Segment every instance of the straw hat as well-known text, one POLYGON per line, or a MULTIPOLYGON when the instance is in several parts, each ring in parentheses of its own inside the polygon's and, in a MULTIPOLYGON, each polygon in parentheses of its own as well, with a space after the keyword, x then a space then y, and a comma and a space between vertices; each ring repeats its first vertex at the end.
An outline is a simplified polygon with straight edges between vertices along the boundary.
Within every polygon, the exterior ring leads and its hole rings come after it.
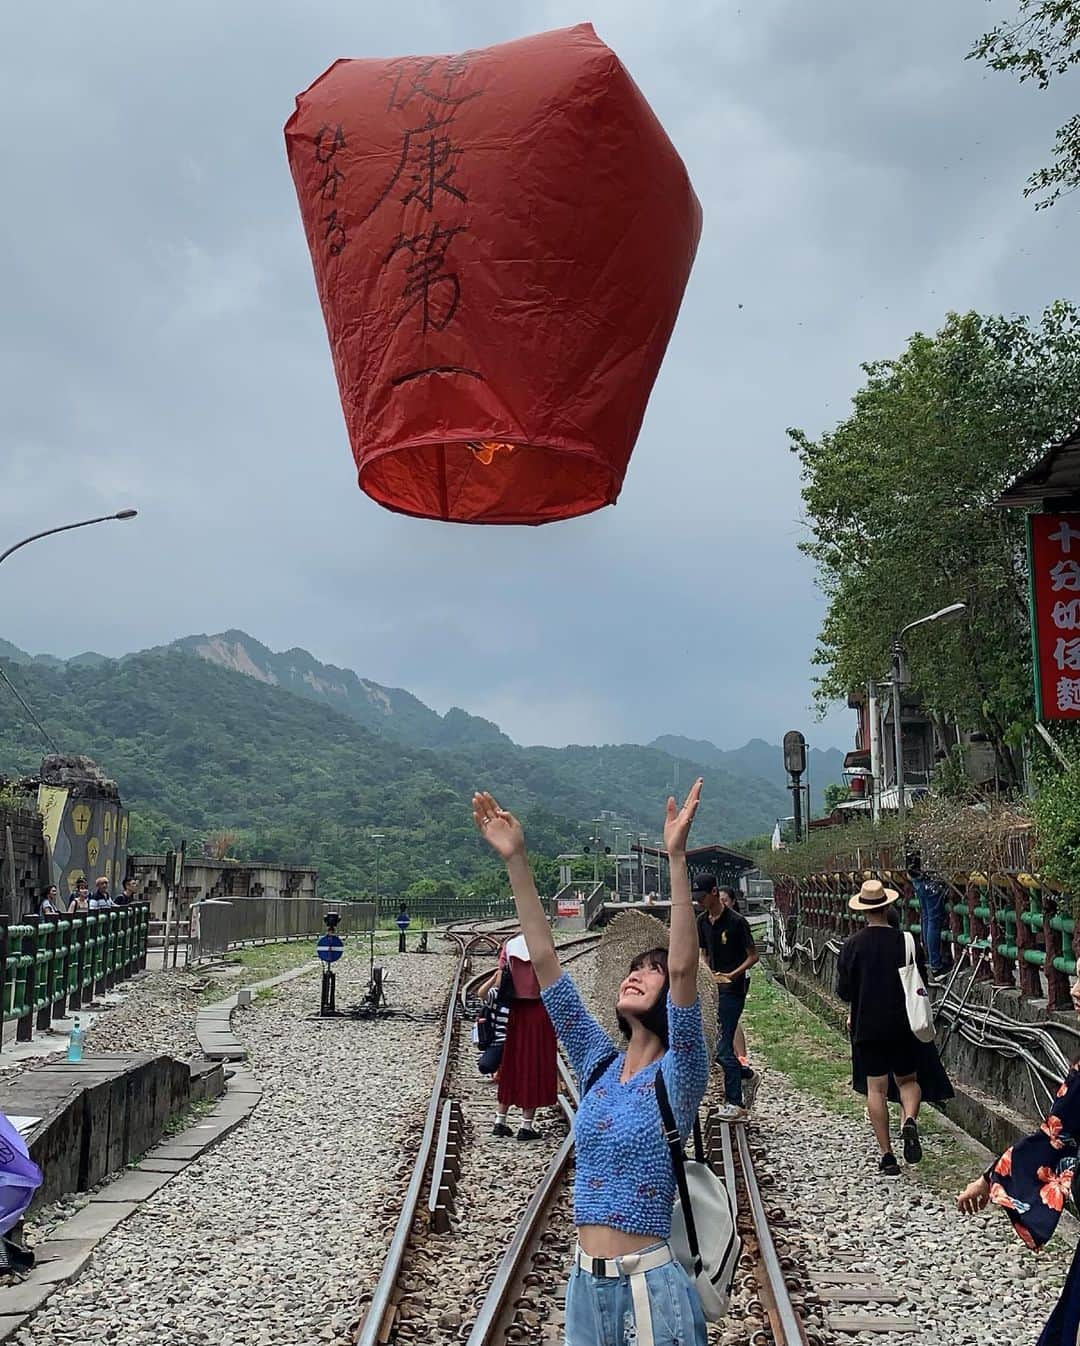
MULTIPOLYGON (((620 914, 605 928, 598 946, 593 981, 593 1007, 598 1019, 616 1043, 622 1040, 615 1011, 619 988, 636 956, 652 948, 660 947, 668 949, 670 941, 670 930, 663 922, 643 912, 633 911, 620 914)), ((697 976, 697 992, 701 1007, 707 1051, 710 1061, 714 1056, 717 1034, 717 986, 708 968, 699 961, 697 976)))
POLYGON ((849 906, 852 910, 861 911, 870 911, 883 908, 899 899, 899 893, 895 890, 886 887, 877 879, 867 879, 862 885, 858 893, 850 898, 849 906))

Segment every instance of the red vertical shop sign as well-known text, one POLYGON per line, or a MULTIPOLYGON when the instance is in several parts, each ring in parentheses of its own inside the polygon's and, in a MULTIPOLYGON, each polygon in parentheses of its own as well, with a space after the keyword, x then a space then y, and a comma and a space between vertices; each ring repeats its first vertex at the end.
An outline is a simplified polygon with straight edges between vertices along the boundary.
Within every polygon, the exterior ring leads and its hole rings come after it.
POLYGON ((1040 719, 1080 719, 1080 514, 1038 514, 1029 516, 1029 558, 1033 651, 1037 714, 1040 719))

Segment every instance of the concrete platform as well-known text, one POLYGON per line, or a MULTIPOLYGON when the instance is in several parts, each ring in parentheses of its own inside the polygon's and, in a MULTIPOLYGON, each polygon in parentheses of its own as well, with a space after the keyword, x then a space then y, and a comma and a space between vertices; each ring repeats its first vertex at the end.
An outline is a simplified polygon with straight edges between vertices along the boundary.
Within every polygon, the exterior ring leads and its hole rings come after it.
POLYGON ((27 1317, 43 1304, 56 1287, 77 1278, 92 1257, 97 1246, 131 1214, 248 1117, 259 1102, 261 1091, 255 1082, 245 1078, 246 1091, 225 1098, 211 1114, 168 1141, 153 1147, 138 1165, 99 1190, 84 1207, 55 1229, 53 1236, 35 1248, 36 1266, 18 1285, 0 1287, 0 1343, 9 1339, 27 1322, 27 1317))

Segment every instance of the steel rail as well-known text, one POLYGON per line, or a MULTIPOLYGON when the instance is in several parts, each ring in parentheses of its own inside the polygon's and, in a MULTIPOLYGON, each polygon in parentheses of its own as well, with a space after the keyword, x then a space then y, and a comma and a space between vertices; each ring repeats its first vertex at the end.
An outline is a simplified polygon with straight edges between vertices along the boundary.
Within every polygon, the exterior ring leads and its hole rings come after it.
POLYGON ((736 1141, 757 1242, 759 1259, 766 1278, 775 1309, 774 1337, 777 1323, 780 1330, 776 1346, 802 1346, 807 1341, 801 1321, 794 1308, 772 1236, 753 1166, 745 1126, 739 1125, 737 1129, 736 1141))
MULTIPOLYGON (((506 1339, 506 1318, 512 1306, 511 1302, 524 1261, 533 1248, 573 1153, 574 1140, 572 1130, 564 1139, 534 1191, 503 1255, 468 1336, 466 1346, 502 1346, 506 1339)), ((561 1105, 572 1125, 574 1110, 564 1097, 560 1097, 561 1105)))
MULTIPOLYGON (((439 932, 457 944, 459 963, 447 1002, 442 1043, 417 1156, 384 1264, 354 1346, 379 1346, 393 1303, 393 1296, 420 1202, 424 1181, 433 1158, 449 1078, 459 1006, 464 1012, 470 992, 491 974, 489 970, 464 978, 466 961, 480 939, 490 934, 457 927, 439 932)), ((468 1339, 469 1346, 501 1346, 504 1338, 500 1333, 523 1262, 536 1240, 574 1149, 572 1132, 566 1136, 533 1193, 500 1262, 468 1339)), ((572 1074, 560 1053, 556 1064, 567 1096, 560 1096, 560 1104, 571 1126, 579 1095, 572 1074)), ((569 962, 590 952, 600 937, 596 935, 586 935, 561 945, 559 950, 572 950, 562 961, 569 962)))
POLYGON ((397 1283, 413 1222, 416 1216, 425 1176, 432 1158, 443 1098, 448 1079, 456 1030, 458 994, 467 956, 464 942, 458 937, 460 954, 459 963, 447 1003, 442 1044, 429 1101, 422 1135, 411 1178, 403 1199, 402 1207, 385 1261, 356 1341, 356 1346, 378 1346, 383 1330, 384 1321, 392 1307, 392 1296, 397 1283))

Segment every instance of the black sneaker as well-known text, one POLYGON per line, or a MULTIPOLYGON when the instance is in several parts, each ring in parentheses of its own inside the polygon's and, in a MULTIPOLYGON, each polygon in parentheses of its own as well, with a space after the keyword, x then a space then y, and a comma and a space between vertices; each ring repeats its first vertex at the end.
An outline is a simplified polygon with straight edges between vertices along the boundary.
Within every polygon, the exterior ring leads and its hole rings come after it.
POLYGON ((513 1133, 509 1126, 501 1122, 496 1122, 492 1129, 491 1134, 496 1137, 510 1137, 513 1133))
POLYGON ((905 1162, 909 1164, 915 1164, 921 1161, 923 1152, 915 1119, 909 1117, 903 1123, 901 1130, 901 1136, 903 1141, 904 1155, 905 1162))
POLYGON ((892 1179, 901 1177, 901 1169, 894 1155, 890 1152, 882 1156, 879 1163, 878 1170, 879 1176, 892 1179))
POLYGON ((517 1133, 517 1139, 520 1141, 532 1141, 540 1138, 540 1133, 536 1130, 532 1128, 523 1126, 517 1133))

